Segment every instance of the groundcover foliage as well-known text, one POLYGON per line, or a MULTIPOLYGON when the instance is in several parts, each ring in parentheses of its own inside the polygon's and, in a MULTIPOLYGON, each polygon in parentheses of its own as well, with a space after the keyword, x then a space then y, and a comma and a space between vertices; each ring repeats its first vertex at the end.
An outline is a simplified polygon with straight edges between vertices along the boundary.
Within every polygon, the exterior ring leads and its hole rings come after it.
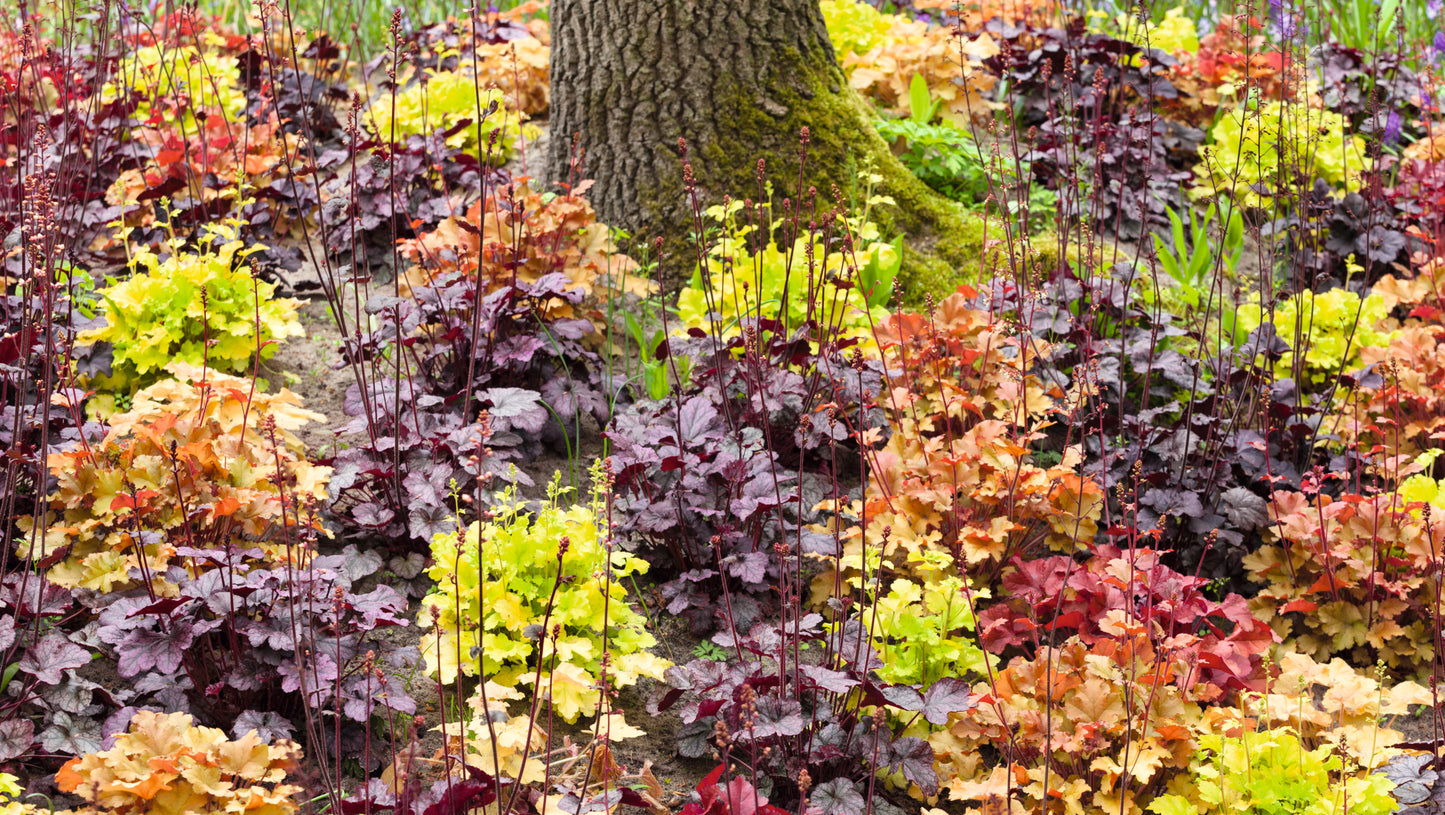
MULTIPOLYGON (((625 211, 580 173, 590 145, 548 125, 562 103, 612 92, 550 81, 576 23, 544 0, 365 11, 353 29, 313 2, 261 2, 251 9, 27 3, 0 27, 0 809, 7 813, 484 813, 1154 815, 1430 815, 1445 812, 1445 389, 1445 127, 1439 109, 1445 18, 1438 3, 1072 3, 820 0, 816 25, 831 39, 839 86, 875 123, 854 167, 824 168, 857 192, 808 187, 814 132, 796 133, 800 171, 784 178, 761 160, 749 189, 718 189, 688 158, 756 145, 675 143, 691 229, 631 234, 598 214, 625 211), (925 234, 905 217, 931 189, 967 234, 925 234), (937 242, 964 248, 905 304, 897 290, 937 242)), ((651 104, 707 105, 687 88, 651 104)), ((674 31, 685 14, 626 22, 674 31)))

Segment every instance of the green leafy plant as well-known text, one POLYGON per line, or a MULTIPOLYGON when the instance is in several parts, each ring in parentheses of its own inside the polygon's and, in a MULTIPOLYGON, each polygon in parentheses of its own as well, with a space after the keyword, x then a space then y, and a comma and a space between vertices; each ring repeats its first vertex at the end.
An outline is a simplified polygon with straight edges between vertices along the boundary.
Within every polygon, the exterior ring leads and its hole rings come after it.
POLYGON ((515 141, 521 130, 522 114, 510 109, 505 93, 500 89, 478 87, 478 81, 467 69, 449 71, 426 70, 419 81, 392 95, 382 95, 368 109, 366 117, 376 137, 384 142, 404 142, 408 137, 427 135, 435 131, 447 130, 446 144, 454 148, 487 152, 479 158, 486 163, 499 166, 510 158, 515 141), (488 153, 488 141, 494 132, 498 135, 496 145, 488 153), (464 121, 471 123, 465 126, 456 127, 464 121))
POLYGON ((463 533, 436 534, 430 547, 435 565, 428 572, 437 585, 423 600, 418 622, 436 633, 423 639, 427 668, 449 684, 461 675, 481 676, 504 687, 540 683, 535 692, 549 700, 554 712, 570 722, 598 710, 604 663, 608 687, 627 687, 643 676, 660 679, 669 663, 647 651, 656 641, 645 629, 645 618, 626 604, 626 593, 617 579, 647 571, 646 562, 611 546, 604 540, 601 499, 564 509, 558 501, 567 491, 554 479, 546 506, 536 513, 527 512, 513 490, 502 493, 493 520, 473 524, 463 533))
POLYGON ((639 374, 642 380, 641 390, 651 400, 658 401, 668 396, 673 389, 669 370, 675 366, 681 383, 689 381, 692 364, 691 356, 680 354, 669 357, 658 353, 666 338, 664 328, 658 327, 649 332, 644 320, 640 320, 629 311, 624 311, 623 316, 626 331, 641 353, 639 374))
POLYGON ((1297 366, 1296 357, 1302 355, 1302 369, 1312 381, 1319 383, 1343 370, 1348 370, 1358 366, 1362 348, 1373 348, 1389 344, 1390 334, 1375 327, 1388 316, 1388 306, 1383 295, 1373 292, 1363 299, 1355 292, 1342 288, 1335 288, 1319 294, 1306 290, 1276 305, 1272 314, 1266 313, 1258 303, 1245 303, 1238 307, 1237 327, 1239 335, 1250 332, 1267 320, 1272 322, 1275 334, 1293 349, 1278 360, 1277 371, 1293 371, 1297 366))
POLYGON ((115 735, 112 748, 69 760, 55 776, 60 791, 80 796, 89 805, 73 811, 76 815, 127 814, 180 815, 231 812, 253 815, 289 815, 299 810, 296 798, 303 788, 286 782, 287 775, 295 770, 301 751, 297 744, 283 739, 267 745, 254 730, 233 741, 220 729, 193 725, 192 715, 141 710, 135 714, 126 732, 115 735))
POLYGON ((862 0, 821 0, 820 6, 829 36, 840 59, 849 54, 865 54, 886 40, 891 27, 890 16, 879 12, 875 7, 862 0))
POLYGON ((1216 207, 1208 204, 1202 217, 1192 210, 1186 211, 1189 221, 1187 232, 1183 216, 1172 208, 1166 211, 1171 227, 1171 242, 1167 243, 1157 233, 1152 235, 1153 248, 1159 264, 1176 284, 1172 293, 1192 314, 1198 315, 1202 308, 1219 312, 1219 328, 1225 337, 1235 338, 1236 318, 1233 309, 1223 308, 1217 295, 1211 303, 1210 296, 1214 285, 1216 272, 1232 277, 1239 264, 1243 251, 1244 224, 1241 208, 1230 206, 1228 223, 1221 236, 1210 235, 1210 228, 1215 223, 1216 207))
POLYGON ((1173 209, 1166 211, 1171 227, 1172 244, 1165 244, 1158 235, 1153 235, 1153 246, 1161 266, 1180 287, 1187 303, 1196 309, 1201 303, 1201 297, 1207 293, 1210 276, 1218 264, 1223 263, 1223 269, 1232 274, 1237 267, 1243 251, 1243 219, 1239 208, 1231 208, 1229 223, 1223 234, 1222 246, 1215 247, 1208 230, 1216 218, 1213 206, 1205 208, 1203 218, 1191 213, 1187 238, 1184 219, 1173 209))
POLYGON ((880 135, 892 144, 894 153, 920 180, 939 193, 967 205, 981 204, 994 191, 1005 201, 1010 216, 1017 216, 1022 206, 1019 193, 1026 186, 1031 230, 1037 232, 1045 228, 1056 207, 1056 193, 1041 184, 1031 184, 1030 164, 996 161, 991 167, 969 131, 946 120, 934 122, 943 102, 933 97, 922 73, 913 74, 909 89, 909 118, 881 118, 873 123, 880 135))
POLYGON ((700 659, 717 662, 726 662, 730 653, 720 646, 708 640, 703 640, 694 647, 692 653, 695 658, 700 659))
POLYGON ((909 117, 899 119, 879 119, 874 125, 882 137, 893 143, 895 152, 910 170, 932 188, 956 200, 971 202, 978 200, 987 194, 988 180, 979 150, 968 131, 946 122, 933 124, 941 103, 933 99, 924 76, 915 72, 909 84, 909 117))
POLYGON ((1348 766, 1332 744, 1309 750, 1291 728, 1283 727, 1231 736, 1214 734, 1201 735, 1198 740, 1200 749, 1191 765, 1195 794, 1188 797, 1177 794, 1162 795, 1147 807, 1156 815, 1200 815, 1204 813, 1228 813, 1240 815, 1337 815, 1346 811, 1360 815, 1387 815, 1397 808, 1390 792, 1395 785, 1384 776, 1357 772, 1355 766, 1348 766))
MULTIPOLYGON (((131 278, 111 284, 100 292, 106 326, 80 333, 77 344, 111 343, 113 356, 112 373, 95 381, 96 388, 129 393, 154 381, 166 365, 176 361, 230 373, 246 373, 257 352, 264 361, 274 355, 278 340, 305 335, 296 313, 300 301, 274 297, 275 284, 260 281, 251 274, 245 258, 265 248, 259 245, 247 246, 239 237, 242 222, 232 219, 205 225, 196 252, 186 251, 170 225, 165 258, 142 246, 130 258, 131 278)), ((98 402, 114 401, 98 396, 98 402)))
MULTIPOLYGON (((909 554, 913 573, 923 575, 919 581, 900 577, 888 583, 888 591, 862 607, 859 618, 868 627, 873 645, 882 661, 878 676, 888 682, 930 685, 948 676, 966 678, 986 675, 991 657, 977 646, 972 602, 988 597, 987 589, 969 593, 967 581, 960 577, 952 557, 941 551, 916 551, 909 554)), ((875 563, 867 574, 880 575, 891 569, 890 563, 875 563)), ((848 581, 857 585, 863 579, 856 575, 848 581)))
POLYGON ((186 133, 197 132, 197 113, 219 114, 229 121, 237 121, 246 111, 246 99, 240 84, 240 72, 236 58, 217 53, 213 48, 168 43, 141 47, 126 55, 117 68, 116 79, 102 87, 100 100, 107 105, 134 93, 139 98, 133 115, 143 123, 158 119, 160 123, 170 126, 180 125, 186 133))
POLYGON ((1322 180, 1340 192, 1358 189, 1366 165, 1364 139, 1358 136, 1345 137, 1346 120, 1339 114, 1300 103, 1273 101, 1257 104, 1246 104, 1221 118, 1211 131, 1212 144, 1201 148, 1201 160, 1195 169, 1197 181, 1190 194, 1197 199, 1227 194, 1245 207, 1267 209, 1309 190, 1314 180, 1322 180))
MULTIPOLYGON (((887 303, 902 260, 902 237, 890 242, 882 239, 876 225, 868 219, 868 207, 860 217, 838 216, 837 223, 821 225, 819 234, 799 236, 791 246, 782 245, 773 237, 782 230, 783 222, 769 219, 770 205, 761 204, 757 216, 768 229, 767 234, 759 235, 756 226, 738 222, 744 203, 736 200, 728 206, 709 207, 707 215, 722 226, 722 234, 678 298, 678 316, 684 327, 712 330, 720 326, 722 338, 740 335, 742 319, 779 319, 789 332, 811 321, 821 327, 837 327, 839 338, 857 338, 866 344, 872 341, 873 328, 888 317, 887 303), (846 235, 852 248, 845 248, 843 240, 829 246, 820 230, 830 228, 833 239, 846 235)), ((871 194, 871 186, 882 179, 877 174, 867 174, 870 185, 869 206, 893 202, 889 197, 871 194)))

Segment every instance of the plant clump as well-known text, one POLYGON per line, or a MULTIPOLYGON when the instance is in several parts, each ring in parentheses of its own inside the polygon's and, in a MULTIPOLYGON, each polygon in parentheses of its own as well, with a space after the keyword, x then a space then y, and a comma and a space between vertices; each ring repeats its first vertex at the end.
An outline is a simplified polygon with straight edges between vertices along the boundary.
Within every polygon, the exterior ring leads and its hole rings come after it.
POLYGON ((295 431, 307 423, 326 418, 303 408, 294 393, 261 394, 246 380, 174 362, 166 369, 177 378, 161 381, 139 392, 126 412, 112 416, 107 434, 96 443, 50 456, 48 467, 57 483, 44 516, 21 518, 21 556, 37 561, 54 560, 44 572, 54 585, 107 592, 146 581, 165 593, 173 590, 167 571, 179 547, 221 550, 260 546, 270 560, 285 561, 285 546, 273 539, 280 528, 323 530, 315 514, 298 512, 298 506, 324 499, 329 469, 307 460, 295 431), (32 549, 30 531, 38 525, 43 535, 32 549))
POLYGON ((515 495, 504 493, 493 520, 473 524, 462 533, 439 534, 432 539, 433 566, 428 572, 438 586, 423 599, 418 624, 435 632, 424 636, 426 668, 448 684, 463 676, 482 677, 503 687, 532 684, 558 715, 570 722, 597 711, 604 674, 607 687, 628 687, 644 676, 659 679, 668 663, 646 651, 656 643, 643 618, 627 604, 627 592, 618 581, 646 570, 647 563, 608 544, 596 503, 563 508, 558 502, 562 490, 554 483, 547 506, 534 513, 525 511, 515 495))
POLYGON ((78 815, 139 815, 146 812, 167 815, 232 812, 253 815, 289 815, 300 810, 296 798, 303 788, 286 780, 296 768, 301 752, 299 746, 287 740, 267 745, 252 731, 233 741, 220 729, 193 725, 191 716, 182 712, 165 714, 142 710, 135 713, 126 732, 115 735, 113 747, 69 760, 55 776, 60 791, 80 796, 88 804, 74 811, 78 815))

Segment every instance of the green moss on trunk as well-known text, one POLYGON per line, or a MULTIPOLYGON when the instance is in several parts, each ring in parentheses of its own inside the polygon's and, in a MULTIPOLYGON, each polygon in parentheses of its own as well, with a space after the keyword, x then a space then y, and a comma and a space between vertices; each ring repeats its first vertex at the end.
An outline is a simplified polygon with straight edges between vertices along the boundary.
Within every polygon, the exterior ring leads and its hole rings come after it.
MULTIPOLYGON (((884 234, 906 234, 906 248, 900 280, 904 302, 917 303, 928 292, 943 294, 962 282, 977 282, 987 274, 984 260, 985 230, 982 218, 929 189, 899 161, 873 127, 871 110, 830 61, 808 60, 794 51, 774 56, 775 65, 787 66, 771 83, 771 97, 759 98, 739 81, 730 97, 713 99, 717 137, 690 156, 704 204, 719 202, 723 196, 757 198, 757 161, 763 160, 772 185, 775 212, 782 214, 781 199, 799 196, 800 134, 805 126, 810 133, 801 187, 805 201, 810 187, 817 192, 819 210, 831 208, 835 189, 849 202, 862 203, 863 191, 859 179, 860 170, 869 166, 884 179, 876 191, 893 198, 897 205, 873 210, 884 234)), ((697 249, 679 235, 669 246, 678 273, 690 275, 697 249)), ((681 185, 681 161, 676 174, 651 195, 678 195, 681 185)), ((997 241, 1001 233, 988 236, 997 241)))

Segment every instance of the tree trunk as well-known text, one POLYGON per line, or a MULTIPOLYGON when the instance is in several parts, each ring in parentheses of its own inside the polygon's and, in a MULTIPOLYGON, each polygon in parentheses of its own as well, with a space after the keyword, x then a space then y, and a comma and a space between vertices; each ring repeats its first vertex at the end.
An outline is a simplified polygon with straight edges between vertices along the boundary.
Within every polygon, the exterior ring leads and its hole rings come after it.
POLYGON ((963 223, 959 207, 931 192, 897 161, 872 127, 870 109, 849 86, 836 61, 817 0, 553 0, 552 9, 550 179, 569 180, 574 138, 584 157, 577 179, 593 179, 589 197, 604 222, 627 229, 640 242, 664 236, 672 257, 663 267, 687 273, 696 259, 687 235, 693 224, 691 205, 683 189, 681 137, 705 206, 724 197, 759 198, 758 162, 764 160, 777 215, 782 213, 781 201, 816 188, 819 211, 833 206, 833 189, 856 201, 857 172, 866 160, 884 177, 880 191, 898 200, 898 211, 884 214, 885 228, 908 232, 930 250, 905 252, 905 281, 934 290, 953 280, 960 264, 977 261, 978 247, 963 247, 978 230, 963 223), (809 129, 806 163, 800 178, 800 132, 809 129))

